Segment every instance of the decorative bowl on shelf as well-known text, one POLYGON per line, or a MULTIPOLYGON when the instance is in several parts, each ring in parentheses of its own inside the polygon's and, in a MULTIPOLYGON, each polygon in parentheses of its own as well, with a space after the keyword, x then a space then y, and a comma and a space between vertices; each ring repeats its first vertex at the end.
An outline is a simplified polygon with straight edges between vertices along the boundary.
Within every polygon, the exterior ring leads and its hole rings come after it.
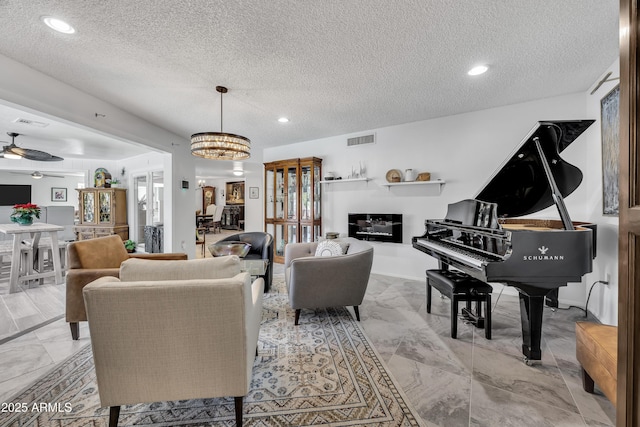
POLYGON ((429 172, 424 172, 417 175, 416 181, 430 181, 431 175, 429 172))
POLYGON ((213 257, 218 257, 223 256, 236 255, 241 258, 245 257, 248 253, 251 247, 251 244, 245 242, 237 241, 221 241, 210 244, 208 248, 213 257))
POLYGON ((390 169, 386 174, 386 180, 391 183, 395 183, 403 181, 402 180, 402 176, 401 172, 397 169, 390 169))

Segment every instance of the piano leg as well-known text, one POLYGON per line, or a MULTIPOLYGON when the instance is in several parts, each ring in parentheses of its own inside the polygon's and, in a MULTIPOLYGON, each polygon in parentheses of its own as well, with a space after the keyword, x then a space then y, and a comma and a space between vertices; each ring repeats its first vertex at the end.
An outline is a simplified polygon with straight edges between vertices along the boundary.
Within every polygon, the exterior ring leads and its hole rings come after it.
POLYGON ((554 308, 558 308, 559 306, 558 298, 559 296, 559 289, 552 289, 545 297, 545 302, 548 307, 554 308))
POLYGON ((541 360, 541 343, 542 329, 543 311, 545 295, 528 295, 522 292, 519 292, 523 342, 522 351, 525 357, 525 362, 541 360))

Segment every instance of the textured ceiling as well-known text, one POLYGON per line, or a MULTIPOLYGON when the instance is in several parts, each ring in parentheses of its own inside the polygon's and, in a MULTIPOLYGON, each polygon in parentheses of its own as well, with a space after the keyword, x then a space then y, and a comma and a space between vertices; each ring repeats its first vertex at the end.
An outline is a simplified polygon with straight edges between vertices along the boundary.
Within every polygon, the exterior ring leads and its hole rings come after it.
POLYGON ((460 113, 586 90, 618 56, 618 2, 614 0, 487 0, 465 1, 437 0, 250 0, 240 1, 218 0, 125 0, 39 1, 1 0, 0 5, 0 53, 150 121, 186 139, 195 132, 220 130, 219 96, 214 87, 222 84, 231 90, 224 96, 224 130, 249 137, 257 149, 460 113), (39 20, 43 14, 64 19, 78 30, 73 36, 54 33, 39 20), (480 62, 490 65, 489 73, 471 79, 466 71, 480 62), (284 114, 292 120, 284 126, 275 120, 284 114))

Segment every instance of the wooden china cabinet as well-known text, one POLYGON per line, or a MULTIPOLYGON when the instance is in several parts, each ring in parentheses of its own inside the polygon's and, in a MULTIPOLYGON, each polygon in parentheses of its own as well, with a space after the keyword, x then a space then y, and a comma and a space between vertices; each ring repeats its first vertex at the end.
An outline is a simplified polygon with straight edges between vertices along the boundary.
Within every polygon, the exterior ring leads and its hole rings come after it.
POLYGON ((129 239, 129 228, 127 220, 126 189, 120 188, 86 188, 84 189, 77 189, 79 198, 79 223, 74 228, 78 240, 83 240, 116 234, 120 236, 123 240, 129 239))
POLYGON ((321 200, 320 187, 322 159, 314 157, 291 159, 265 163, 265 231, 271 234, 274 238, 274 262, 284 263, 284 248, 287 243, 302 242, 312 242, 322 235, 321 222, 321 200))

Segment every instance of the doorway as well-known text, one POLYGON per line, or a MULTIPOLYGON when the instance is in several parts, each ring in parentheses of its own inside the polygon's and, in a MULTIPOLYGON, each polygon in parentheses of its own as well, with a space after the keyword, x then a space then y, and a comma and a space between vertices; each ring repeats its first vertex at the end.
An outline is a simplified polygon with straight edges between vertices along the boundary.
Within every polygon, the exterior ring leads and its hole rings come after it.
MULTIPOLYGON (((134 231, 133 238, 137 243, 138 249, 145 252, 151 252, 150 248, 145 247, 149 244, 147 236, 149 232, 145 236, 145 227, 150 226, 159 227, 163 226, 164 216, 164 175, 163 171, 150 171, 133 175, 133 180, 134 198, 135 204, 133 214, 133 221, 132 228, 134 231)), ((161 242, 159 247, 162 248, 161 242)))

